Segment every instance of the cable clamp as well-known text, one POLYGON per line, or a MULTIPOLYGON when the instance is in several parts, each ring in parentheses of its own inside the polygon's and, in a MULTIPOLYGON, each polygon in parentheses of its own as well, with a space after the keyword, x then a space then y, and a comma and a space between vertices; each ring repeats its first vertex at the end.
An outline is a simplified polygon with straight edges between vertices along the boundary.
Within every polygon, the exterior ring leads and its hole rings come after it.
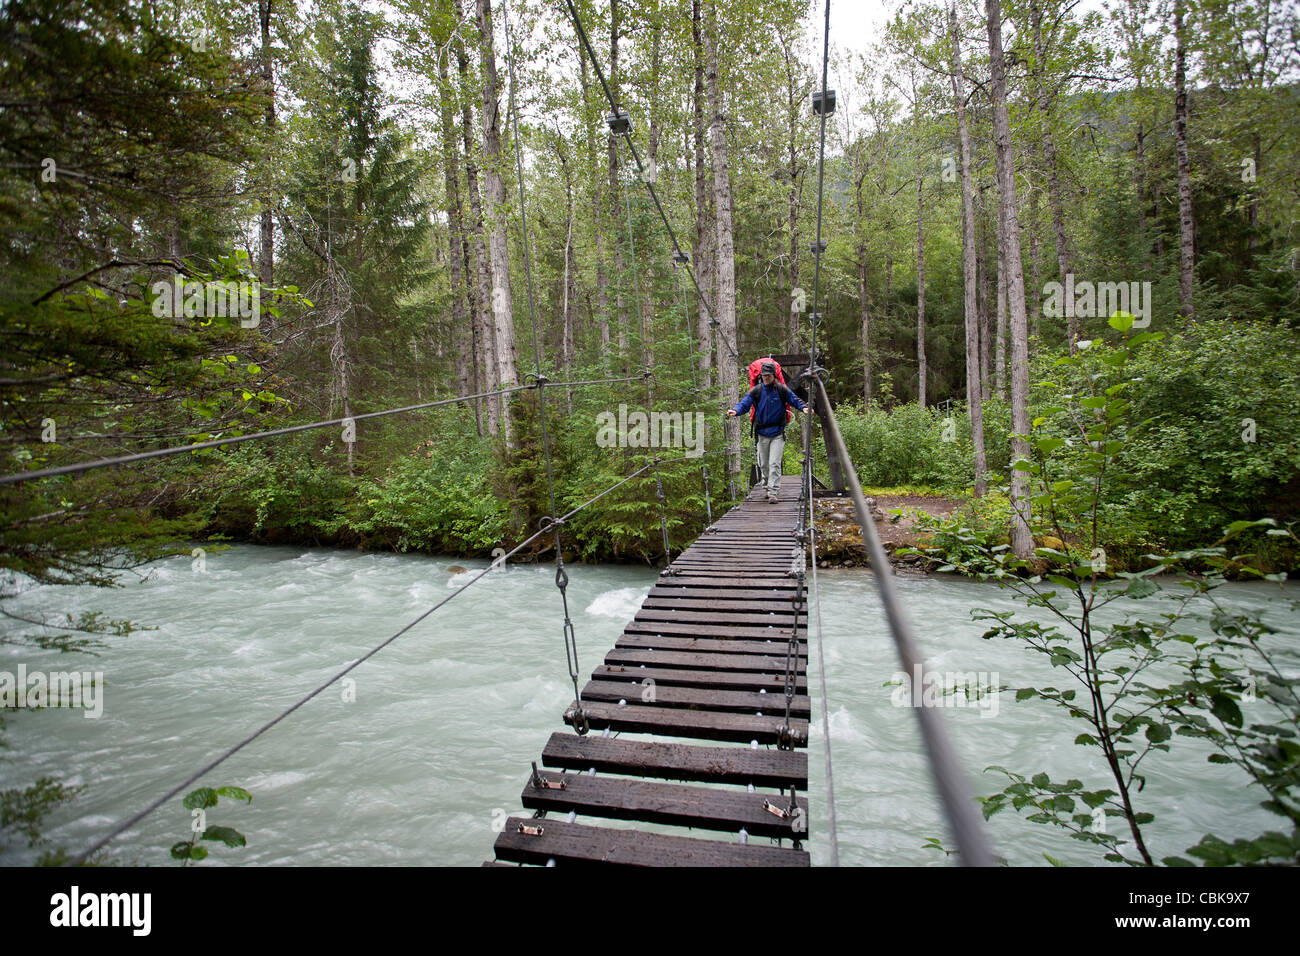
POLYGON ((550 780, 542 777, 537 767, 536 761, 532 761, 532 786, 537 789, 557 789, 562 790, 567 789, 567 782, 563 777, 560 781, 550 780))
POLYGON ((515 831, 520 834, 532 836, 543 836, 545 831, 541 825, 532 824, 520 822, 515 831))
POLYGON ((836 104, 836 92, 832 89, 815 91, 812 95, 812 105, 814 113, 818 115, 828 115, 835 112, 836 104))
POLYGON ((686 265, 691 262, 691 255, 689 251, 677 249, 672 253, 672 259, 676 264, 686 265))
POLYGON ((817 240, 810 245, 810 249, 813 254, 819 256, 823 254, 826 250, 827 246, 826 240, 817 240))

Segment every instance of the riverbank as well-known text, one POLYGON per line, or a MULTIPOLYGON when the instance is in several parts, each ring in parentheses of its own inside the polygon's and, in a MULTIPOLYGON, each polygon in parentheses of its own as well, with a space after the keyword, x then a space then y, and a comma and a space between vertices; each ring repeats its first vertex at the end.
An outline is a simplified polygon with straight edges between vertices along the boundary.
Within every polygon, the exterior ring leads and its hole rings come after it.
MULTIPOLYGON (((883 546, 895 572, 928 574, 945 562, 912 552, 937 544, 931 524, 952 520, 955 515, 966 519, 987 542, 1007 543, 1006 535, 998 537, 984 512, 998 507, 993 497, 981 498, 911 493, 894 489, 863 489, 883 546)), ((848 495, 816 499, 815 507, 819 568, 852 568, 870 565, 856 510, 848 495)), ((1300 571, 1300 550, 1286 536, 1269 536, 1266 529, 1258 529, 1233 541, 1227 578, 1250 579, 1258 576, 1245 569, 1249 566, 1270 574, 1300 571)), ((1112 571, 1136 570, 1150 566, 1149 554, 1169 554, 1168 549, 1157 546, 1127 544, 1106 547, 1112 571)), ((1037 544, 1059 549, 1063 543, 1055 537, 1038 538, 1037 544)), ((1208 540, 1201 547, 1213 547, 1222 542, 1208 540)), ((1069 538, 1064 544, 1072 547, 1077 543, 1069 538)))

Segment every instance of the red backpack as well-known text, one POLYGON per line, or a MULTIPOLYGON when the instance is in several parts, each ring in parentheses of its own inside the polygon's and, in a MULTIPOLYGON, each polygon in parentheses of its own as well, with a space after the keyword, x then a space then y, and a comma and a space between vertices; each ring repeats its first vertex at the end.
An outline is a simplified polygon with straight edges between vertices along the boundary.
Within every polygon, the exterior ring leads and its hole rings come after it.
MULTIPOLYGON (((780 365, 772 356, 758 359, 751 363, 748 370, 750 388, 751 392, 760 380, 762 364, 771 363, 775 369, 775 379, 783 385, 787 385, 780 365)), ((793 420, 793 412, 786 407, 787 423, 793 420)), ((756 408, 751 404, 750 419, 752 425, 755 416, 756 408)))

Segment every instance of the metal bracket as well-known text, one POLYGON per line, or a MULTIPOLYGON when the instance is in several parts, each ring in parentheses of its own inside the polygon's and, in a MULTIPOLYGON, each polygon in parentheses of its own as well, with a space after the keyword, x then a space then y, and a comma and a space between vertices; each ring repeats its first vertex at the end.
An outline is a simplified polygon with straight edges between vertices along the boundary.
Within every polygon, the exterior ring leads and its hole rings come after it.
POLYGON ((630 114, 625 110, 616 110, 606 115, 606 122, 612 134, 630 134, 632 130, 632 124, 630 114))
POLYGON ((789 810, 773 803, 769 799, 764 799, 763 804, 763 809, 781 819, 788 819, 791 815, 789 810))
POLYGON ((540 836, 544 835, 544 827, 521 822, 516 828, 516 832, 524 835, 535 836, 540 836))
POLYGON ((818 115, 826 114, 828 115, 834 112, 836 107, 836 94, 834 89, 815 91, 812 95, 812 104, 814 113, 818 115))

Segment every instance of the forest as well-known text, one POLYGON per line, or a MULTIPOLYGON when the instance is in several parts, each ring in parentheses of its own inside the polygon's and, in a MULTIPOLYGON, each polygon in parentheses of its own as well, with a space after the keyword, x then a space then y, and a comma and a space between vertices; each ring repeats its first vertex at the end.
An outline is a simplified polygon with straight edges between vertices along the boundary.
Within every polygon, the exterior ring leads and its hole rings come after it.
MULTIPOLYGON (((3 82, 3 444, 11 473, 480 393, 484 399, 4 488, 4 566, 43 581, 85 581, 199 538, 481 553, 522 538, 546 511, 537 410, 536 381, 630 380, 548 391, 549 440, 561 501, 581 502, 649 458, 641 449, 596 449, 597 416, 622 404, 704 414, 714 494, 744 492, 743 427, 722 420, 753 357, 810 348, 808 314, 816 309, 819 357, 864 485, 950 493, 1025 554, 1034 514, 1017 461, 1062 375, 1057 360, 1116 338, 1109 318, 1127 312, 1149 340, 1128 369, 1137 386, 1125 460, 1106 485, 1107 546, 1133 556, 1214 541, 1231 520, 1294 517, 1300 460, 1297 353, 1297 39, 1295 7, 1253 0, 1116 0, 1096 10, 1063 1, 900 5, 869 50, 830 49, 835 98, 819 169, 820 16, 794 0, 576 3, 599 63, 588 62, 564 3, 410 0, 392 4, 28 2, 8 4, 0 21, 3 82), (613 133, 605 88, 631 126, 629 138, 613 133)), ((573 523, 573 546, 588 559, 653 561, 663 553, 649 475, 639 477, 573 523)), ((704 513, 701 471, 665 467, 671 541, 690 541, 704 513)), ((1295 564, 1284 544, 1260 538, 1270 568, 1295 564)))

